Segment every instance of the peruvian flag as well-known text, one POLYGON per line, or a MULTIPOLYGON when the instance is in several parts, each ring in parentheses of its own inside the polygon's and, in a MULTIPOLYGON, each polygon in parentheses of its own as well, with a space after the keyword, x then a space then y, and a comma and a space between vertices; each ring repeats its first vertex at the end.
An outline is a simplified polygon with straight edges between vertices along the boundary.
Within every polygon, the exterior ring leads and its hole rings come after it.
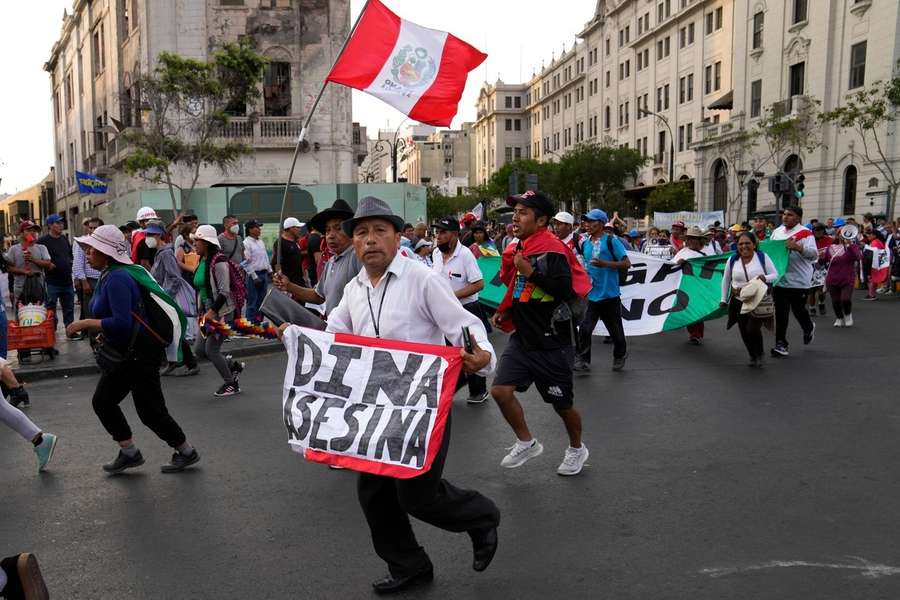
POLYGON ((890 268, 889 257, 886 250, 885 245, 882 241, 876 238, 871 243, 864 248, 872 252, 872 263, 870 273, 870 280, 877 285, 887 281, 890 268))
POLYGON ((369 0, 345 49, 333 67, 326 80, 364 91, 379 98, 418 122, 438 126, 449 126, 455 114, 470 71, 477 68, 488 56, 447 32, 426 28, 400 18, 377 0, 369 0))

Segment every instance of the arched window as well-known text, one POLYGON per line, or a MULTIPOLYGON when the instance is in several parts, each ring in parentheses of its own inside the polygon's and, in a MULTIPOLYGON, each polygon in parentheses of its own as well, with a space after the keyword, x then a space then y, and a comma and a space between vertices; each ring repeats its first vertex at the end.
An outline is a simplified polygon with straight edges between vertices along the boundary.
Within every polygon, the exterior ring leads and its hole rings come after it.
POLYGON ((845 171, 844 176, 843 201, 843 206, 842 210, 844 215, 854 215, 856 210, 857 176, 857 168, 851 164, 845 171))
POLYGON ((728 197, 727 172, 726 164, 724 160, 720 159, 715 162, 713 169, 713 210, 726 210, 728 197))

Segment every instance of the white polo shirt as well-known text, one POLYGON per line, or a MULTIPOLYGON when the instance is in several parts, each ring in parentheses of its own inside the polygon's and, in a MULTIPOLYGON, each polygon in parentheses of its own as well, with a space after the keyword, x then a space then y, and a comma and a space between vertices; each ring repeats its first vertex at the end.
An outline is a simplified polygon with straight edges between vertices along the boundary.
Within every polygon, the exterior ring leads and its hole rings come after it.
MULTIPOLYGON (((450 258, 445 265, 443 254, 438 248, 434 249, 432 256, 433 261, 432 269, 449 281, 450 285, 454 292, 468 285, 482 280, 483 276, 475 258, 471 251, 458 241, 456 247, 450 258)), ((465 305, 478 300, 478 292, 470 296, 459 298, 461 304, 465 305)))

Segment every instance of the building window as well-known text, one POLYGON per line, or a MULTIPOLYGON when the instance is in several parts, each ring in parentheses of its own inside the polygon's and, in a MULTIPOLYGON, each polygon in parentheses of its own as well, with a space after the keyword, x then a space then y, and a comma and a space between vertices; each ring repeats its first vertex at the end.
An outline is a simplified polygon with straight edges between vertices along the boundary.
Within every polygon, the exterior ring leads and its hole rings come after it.
POLYGON ((663 102, 662 97, 663 89, 659 86, 656 91, 657 91, 656 111, 660 113, 663 109, 663 102))
POLYGON ((762 81, 763 80, 756 80, 751 83, 750 115, 751 118, 755 118, 760 116, 761 112, 762 81))
POLYGON ((706 32, 707 36, 708 35, 712 34, 714 25, 714 16, 712 12, 705 14, 706 32))
POLYGON ((605 87, 608 88, 610 87, 610 72, 608 69, 605 74, 605 87))
POLYGON ((805 62, 800 62, 790 67, 790 75, 789 77, 790 87, 789 86, 790 96, 802 95, 804 92, 805 68, 805 62))
POLYGON ((610 39, 606 37, 605 42, 605 52, 606 56, 610 56, 610 39))
POLYGON ((762 48, 763 38, 764 13, 760 11, 754 14, 753 19, 752 44, 752 49, 757 49, 762 48))
POLYGON ((514 99, 514 107, 517 108, 521 108, 522 104, 522 98, 517 96, 514 99))
POLYGON ((514 130, 517 131, 521 131, 521 120, 519 119, 515 119, 514 122, 514 130))
POLYGON ((222 6, 243 6, 244 4, 244 0, 220 0, 219 4, 222 6))
POLYGON ((95 76, 103 72, 105 66, 104 45, 104 33, 103 26, 102 24, 95 29, 92 35, 93 47, 93 73, 95 76))
POLYGON ((724 10, 722 6, 715 9, 715 30, 719 30, 723 28, 723 16, 724 10))
POLYGON ((73 108, 73 104, 74 92, 72 78, 71 73, 67 73, 65 76, 65 105, 67 111, 73 108))
POLYGON ((55 118, 55 122, 58 123, 61 121, 60 112, 60 100, 59 91, 55 89, 53 99, 53 105, 55 118))
POLYGON ((667 110, 669 109, 669 91, 670 87, 668 83, 664 87, 664 109, 667 110))
POLYGON ((267 64, 264 80, 264 108, 266 116, 288 116, 291 112, 291 90, 290 63, 284 62, 271 62, 267 64))
POLYGON ((678 127, 678 151, 683 153, 684 149, 684 140, 685 128, 683 125, 678 127))
POLYGON ((687 85, 686 94, 686 101, 690 103, 693 99, 693 89, 694 85, 693 73, 687 75, 686 80, 686 87, 687 85))
POLYGON ((792 24, 803 22, 807 20, 808 16, 807 12, 808 4, 807 0, 793 0, 793 15, 792 24))
POLYGON ((849 89, 853 89, 865 85, 865 68, 866 62, 867 42, 864 41, 851 46, 850 66, 849 89))
POLYGON ((712 65, 707 65, 704 70, 705 77, 704 78, 704 91, 706 95, 710 94, 712 91, 712 65))
POLYGON ((511 162, 513 158, 513 148, 511 147, 505 147, 505 161, 507 162, 511 162))
POLYGON ((689 23, 688 26, 688 45, 690 45, 694 43, 695 31, 695 27, 694 23, 689 23))
POLYGON ((693 127, 692 123, 686 124, 686 148, 689 149, 692 143, 692 131, 693 127))
POLYGON ((721 61, 719 61, 714 64, 714 90, 718 92, 721 88, 721 61))
POLYGON ((610 127, 611 117, 611 110, 609 106, 605 106, 604 121, 604 126, 607 131, 610 127))
POLYGON ((505 119, 505 130, 508 131, 512 131, 512 119, 505 119))
POLYGON ((727 196, 728 192, 727 185, 727 169, 724 161, 720 159, 715 162, 714 171, 713 196, 713 211, 724 210, 727 208, 727 196))
POLYGON ((844 176, 843 205, 843 215, 854 215, 856 210, 857 167, 851 165, 846 168, 844 176))
POLYGON ((519 161, 522 157, 521 152, 521 147, 516 146, 518 147, 514 147, 514 158, 519 161))
POLYGON ((504 100, 505 102, 505 108, 512 108, 512 97, 510 96, 506 96, 504 100))
POLYGON ((291 0, 264 0, 259 4, 263 8, 291 8, 291 0))

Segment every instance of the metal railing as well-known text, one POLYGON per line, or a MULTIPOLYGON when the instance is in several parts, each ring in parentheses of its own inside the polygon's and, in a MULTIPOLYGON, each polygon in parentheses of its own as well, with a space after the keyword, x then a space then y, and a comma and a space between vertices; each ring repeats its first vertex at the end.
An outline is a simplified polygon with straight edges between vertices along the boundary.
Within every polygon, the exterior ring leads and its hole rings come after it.
POLYGON ((238 117, 231 117, 219 133, 219 137, 223 139, 244 140, 251 144, 273 142, 277 143, 288 142, 293 143, 299 137, 304 120, 300 117, 277 117, 265 116, 260 118, 238 117))

